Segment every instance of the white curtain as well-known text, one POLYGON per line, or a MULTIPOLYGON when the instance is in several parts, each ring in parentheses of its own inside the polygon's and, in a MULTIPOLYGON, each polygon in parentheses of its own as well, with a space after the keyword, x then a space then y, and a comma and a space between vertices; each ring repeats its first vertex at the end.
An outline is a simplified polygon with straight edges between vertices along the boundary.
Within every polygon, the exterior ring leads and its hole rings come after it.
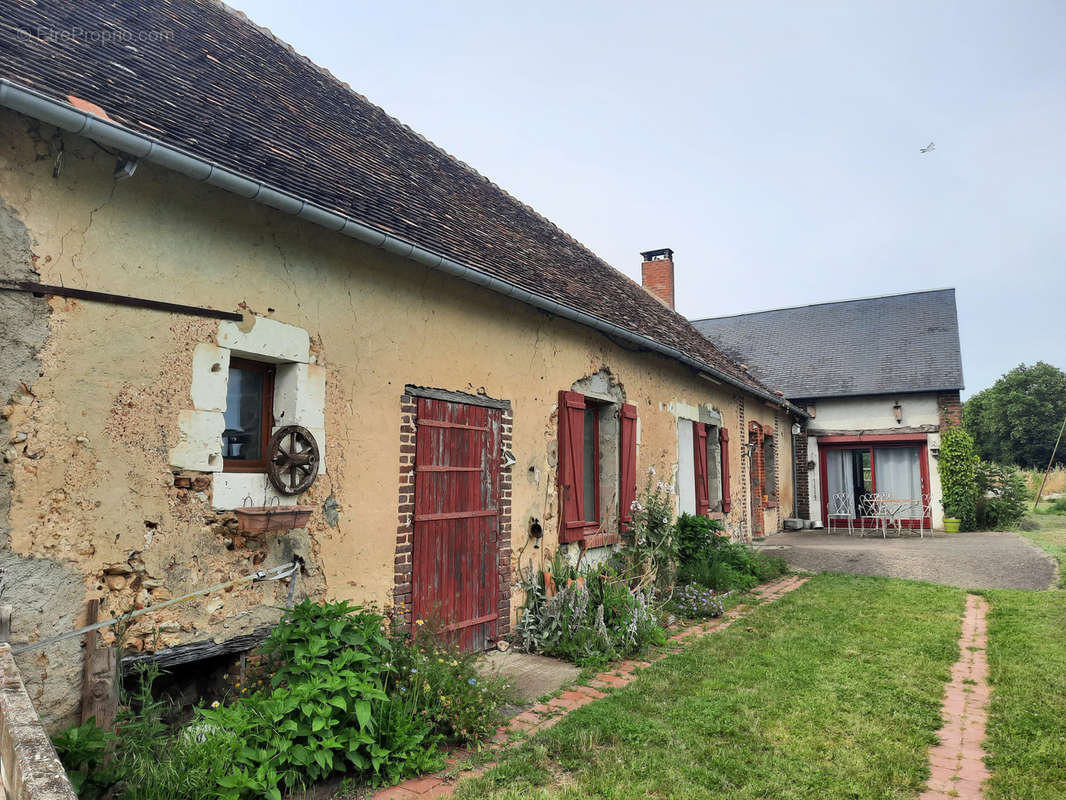
POLYGON ((828 449, 824 451, 827 465, 827 492, 828 510, 831 515, 837 510, 834 500, 836 495, 843 493, 847 494, 848 510, 852 517, 855 518, 855 501, 853 489, 852 464, 852 450, 828 449))
MULTIPOLYGON (((918 447, 893 447, 891 448, 875 448, 874 453, 874 463, 876 487, 879 493, 886 493, 892 499, 903 499, 918 500, 922 497, 918 447)), ((917 519, 921 517, 921 512, 912 508, 908 518, 917 519)))

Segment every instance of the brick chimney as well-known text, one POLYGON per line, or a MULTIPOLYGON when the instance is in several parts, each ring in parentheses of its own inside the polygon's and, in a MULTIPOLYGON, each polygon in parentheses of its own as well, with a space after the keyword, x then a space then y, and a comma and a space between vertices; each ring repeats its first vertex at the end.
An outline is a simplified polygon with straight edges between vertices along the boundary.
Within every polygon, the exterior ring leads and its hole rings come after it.
POLYGON ((671 310, 675 309, 674 300, 674 275, 673 252, 670 248, 663 248, 640 253, 643 257, 642 270, 642 287, 671 310))

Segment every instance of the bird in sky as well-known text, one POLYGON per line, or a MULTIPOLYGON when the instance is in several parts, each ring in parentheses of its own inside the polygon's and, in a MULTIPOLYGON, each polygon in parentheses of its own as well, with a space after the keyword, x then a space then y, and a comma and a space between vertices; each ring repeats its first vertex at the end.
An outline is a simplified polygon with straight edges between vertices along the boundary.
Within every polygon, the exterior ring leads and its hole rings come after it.
POLYGON ((920 149, 920 153, 924 154, 931 152, 935 149, 935 144, 932 140, 928 145, 920 149))

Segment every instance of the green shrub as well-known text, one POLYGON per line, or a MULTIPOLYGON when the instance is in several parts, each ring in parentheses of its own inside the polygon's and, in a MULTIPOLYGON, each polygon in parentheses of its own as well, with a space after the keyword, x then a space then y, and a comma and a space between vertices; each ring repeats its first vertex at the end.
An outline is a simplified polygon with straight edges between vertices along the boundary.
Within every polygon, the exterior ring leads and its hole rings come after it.
POLYGON ((1062 496, 1051 501, 1046 505, 1039 506, 1035 509, 1037 514, 1052 514, 1061 515, 1066 514, 1066 496, 1062 496))
POLYGON ((973 530, 976 525, 976 509, 978 492, 976 471, 977 459, 972 438, 963 428, 956 426, 949 429, 942 434, 938 467, 942 488, 942 500, 945 516, 959 519, 961 530, 973 530))
POLYGON ((125 800, 235 800, 252 797, 281 798, 283 794, 306 788, 340 772, 353 772, 374 783, 385 784, 444 766, 439 744, 445 737, 465 744, 478 741, 495 729, 496 711, 505 696, 499 681, 481 681, 473 670, 474 655, 456 653, 424 636, 415 639, 386 633, 385 617, 373 611, 345 603, 317 604, 307 601, 288 611, 261 649, 276 670, 267 686, 224 705, 198 709, 193 724, 174 731, 163 722, 165 703, 152 697, 151 685, 159 670, 143 672, 137 689, 120 714, 110 760, 105 756, 111 735, 88 723, 58 735, 55 743, 83 798, 97 798, 105 794, 125 800))
POLYGON ((477 655, 446 644, 446 636, 430 622, 416 620, 415 634, 401 633, 394 649, 395 680, 389 691, 411 699, 415 715, 428 722, 435 736, 461 745, 475 745, 492 737, 500 721, 499 707, 514 700, 510 686, 498 678, 482 677, 476 670, 477 655))
POLYGON ((665 642, 665 634, 650 600, 651 589, 632 588, 628 576, 607 565, 578 569, 561 565, 557 556, 552 575, 557 588, 552 596, 548 597, 542 573, 529 569, 522 576, 526 599, 513 637, 525 651, 556 656, 586 667, 597 667, 614 660, 636 654, 648 646, 665 642))
POLYGON ((723 593, 730 591, 746 591, 761 583, 787 573, 787 565, 783 559, 758 552, 744 544, 734 542, 717 534, 724 529, 719 522, 702 516, 683 514, 677 520, 680 561, 678 571, 678 583, 697 583, 723 593))
POLYGON ((678 518, 676 525, 677 531, 679 560, 681 564, 690 563, 698 558, 701 554, 718 546, 725 530, 724 525, 718 520, 701 515, 682 514, 678 518))
POLYGON ((977 528, 985 530, 1001 530, 1015 527, 1025 514, 1027 504, 1026 500, 1028 492, 1024 477, 1013 467, 978 461, 975 471, 977 487, 977 496, 975 512, 977 528))
POLYGON ((431 724, 416 713, 415 700, 400 693, 390 696, 386 690, 394 670, 394 645, 384 630, 384 616, 345 602, 319 605, 306 600, 288 612, 262 647, 262 653, 281 661, 271 681, 273 689, 247 695, 230 706, 198 711, 205 728, 222 731, 240 743, 230 774, 220 781, 220 797, 229 800, 251 796, 280 797, 280 791, 300 790, 341 772, 355 771, 378 783, 392 783, 420 769, 442 763, 431 724))
POLYGON ((160 673, 157 667, 142 669, 131 692, 122 691, 122 702, 116 722, 117 735, 96 727, 94 719, 60 733, 54 740, 57 751, 76 791, 83 800, 93 800, 100 797, 120 797, 126 800, 190 800, 216 796, 219 781, 228 771, 237 747, 237 741, 214 728, 195 728, 173 732, 163 720, 168 703, 152 698, 152 683, 160 673))
POLYGON ((118 771, 108 766, 106 760, 109 746, 114 738, 113 733, 96 725, 96 720, 93 716, 83 724, 71 727, 54 736, 52 741, 76 794, 83 800, 93 800, 102 796, 119 777, 118 771))

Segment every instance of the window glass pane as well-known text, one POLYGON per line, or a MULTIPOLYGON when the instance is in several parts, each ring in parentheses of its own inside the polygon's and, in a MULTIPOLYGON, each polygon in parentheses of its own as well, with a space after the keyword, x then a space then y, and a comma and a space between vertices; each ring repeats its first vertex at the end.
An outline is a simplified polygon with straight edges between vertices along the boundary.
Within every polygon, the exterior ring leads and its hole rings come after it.
POLYGON ((224 415, 225 427, 223 434, 223 456, 228 459, 243 460, 257 460, 262 458, 261 449, 263 397, 264 387, 264 373, 231 366, 229 371, 227 397, 227 407, 224 415))
POLYGON ((596 504, 597 470, 596 410, 592 408, 586 408, 584 412, 584 516, 586 521, 593 522, 598 521, 596 504))

